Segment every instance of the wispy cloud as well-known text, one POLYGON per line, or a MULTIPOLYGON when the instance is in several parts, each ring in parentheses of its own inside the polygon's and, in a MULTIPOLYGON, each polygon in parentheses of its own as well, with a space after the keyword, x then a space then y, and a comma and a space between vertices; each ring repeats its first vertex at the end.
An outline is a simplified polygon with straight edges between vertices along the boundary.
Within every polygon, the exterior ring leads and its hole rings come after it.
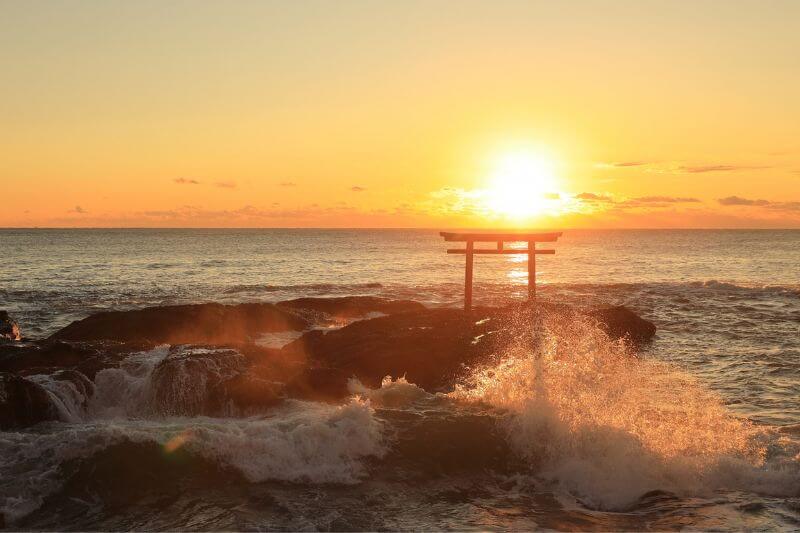
POLYGON ((800 213, 800 201, 771 201, 763 199, 751 199, 735 196, 730 196, 724 198, 718 199, 718 203, 724 206, 757 207, 772 211, 788 213, 800 213))
POLYGON ((580 200, 594 202, 612 202, 613 200, 610 196, 588 192, 584 192, 576 195, 575 198, 580 200))
POLYGON ((633 198, 634 201, 645 203, 697 203, 701 201, 697 198, 689 197, 682 197, 660 196, 646 196, 644 197, 633 198))
POLYGON ((724 163, 702 164, 688 164, 684 162, 677 161, 657 162, 638 160, 630 160, 632 161, 610 162, 606 162, 598 163, 594 166, 601 168, 619 168, 644 167, 645 172, 656 173, 679 174, 709 173, 714 172, 730 172, 765 169, 770 168, 770 166, 756 165, 747 165, 724 163))
POLYGON ((624 209, 647 208, 655 209, 662 208, 672 205, 690 203, 700 203, 699 199, 691 197, 657 196, 648 196, 629 198, 615 198, 607 194, 601 194, 589 192, 584 192, 574 196, 574 199, 591 206, 595 209, 624 209))
POLYGON ((153 220, 173 223, 178 222, 208 221, 213 222, 221 221, 250 222, 265 221, 275 219, 313 219, 321 217, 335 216, 354 211, 355 208, 348 206, 338 206, 326 207, 315 204, 293 208, 281 209, 274 202, 271 208, 264 208, 248 205, 235 209, 208 209, 196 206, 187 205, 167 210, 150 210, 132 214, 133 217, 142 217, 153 220))
POLYGON ((366 191, 366 188, 359 186, 352 186, 350 190, 353 192, 362 192, 366 191))
POLYGON ((83 214, 87 214, 87 211, 79 205, 77 205, 73 208, 68 211, 70 213, 83 214))
POLYGON ((220 188, 224 188, 233 189, 237 187, 237 183, 234 181, 229 181, 231 180, 227 181, 218 181, 214 183, 215 186, 220 188))
POLYGON ((698 166, 682 165, 677 168, 678 172, 689 173, 725 172, 747 170, 752 170, 770 168, 766 166, 752 166, 738 165, 717 164, 713 165, 700 165, 698 166))
POLYGON ((771 205, 769 201, 761 199, 748 199, 736 196, 731 196, 727 197, 718 199, 718 203, 724 206, 764 206, 771 205))
POLYGON ((201 182, 197 180, 188 178, 184 178, 180 177, 181 178, 176 178, 172 181, 177 184, 195 185, 199 185, 201 182))
POLYGON ((281 187, 295 187, 298 185, 294 182, 288 181, 284 181, 277 184, 281 187))
POLYGON ((644 166, 650 164, 650 163, 643 161, 622 161, 620 162, 602 162, 597 164, 596 166, 602 168, 620 168, 633 167, 644 166))

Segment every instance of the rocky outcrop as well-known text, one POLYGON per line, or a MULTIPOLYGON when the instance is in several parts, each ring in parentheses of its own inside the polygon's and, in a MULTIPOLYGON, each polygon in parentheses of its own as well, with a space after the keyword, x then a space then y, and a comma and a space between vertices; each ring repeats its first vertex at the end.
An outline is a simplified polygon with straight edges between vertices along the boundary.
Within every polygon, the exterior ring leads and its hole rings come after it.
POLYGON ((44 373, 54 380, 68 381, 83 398, 92 398, 96 373, 103 369, 119 366, 131 352, 147 350, 155 344, 173 343, 166 357, 153 367, 145 401, 148 411, 165 416, 235 416, 260 412, 288 397, 336 401, 348 395, 347 381, 354 376, 370 389, 379 387, 384 376, 405 377, 429 392, 448 391, 475 367, 490 363, 516 346, 535 350, 547 335, 573 335, 575 320, 585 326, 588 319, 592 334, 639 343, 651 340, 656 326, 625 307, 609 307, 587 311, 545 302, 498 308, 476 308, 470 313, 451 308, 427 309, 419 303, 366 297, 329 299, 315 298, 293 300, 279 304, 203 305, 150 308, 137 311, 97 314, 68 326, 48 340, 36 343, 20 342, 0 344, 0 372, 4 372, 0 414, 1 427, 20 427, 55 417, 45 389, 24 377, 44 373), (318 313, 325 316, 354 317, 375 312, 386 315, 352 322, 339 329, 311 330, 282 349, 265 348, 251 341, 261 332, 301 330, 316 320, 298 317, 298 313, 318 313))
POLYGON ((407 300, 394 300, 370 296, 346 296, 348 297, 324 298, 308 297, 279 302, 277 306, 284 309, 290 309, 310 317, 316 322, 321 322, 327 320, 362 318, 374 313, 393 314, 412 312, 423 312, 426 307, 418 302, 407 300))
POLYGON ((49 373, 57 369, 64 369, 84 366, 96 358, 100 357, 100 352, 95 348, 68 343, 61 341, 38 343, 24 343, 0 348, 0 371, 24 374, 49 373))
POLYGON ((283 384, 265 379, 250 371, 247 358, 237 350, 226 348, 175 346, 170 352, 155 368, 150 379, 152 409, 159 415, 195 416, 200 415, 229 415, 245 414, 277 404, 285 397, 283 384))
MULTIPOLYGON (((585 318, 583 313, 566 306, 542 303, 534 305, 522 305, 503 308, 479 308, 468 314, 458 309, 427 309, 421 312, 404 313, 355 322, 341 329, 328 332, 312 331, 282 349, 286 357, 309 362, 304 370, 289 383, 290 394, 332 399, 346 395, 346 378, 355 377, 370 388, 379 387, 384 376, 406 376, 407 380, 431 392, 450 390, 462 375, 475 365, 484 363, 496 356, 502 356, 509 347, 522 344, 534 348, 539 341, 545 319, 566 322, 585 318)), ((620 307, 593 311, 588 314, 611 339, 626 338, 640 342, 651 339, 655 332, 655 326, 627 309, 620 307)))
POLYGON ((21 334, 19 326, 9 315, 7 311, 0 310, 0 340, 21 341, 21 334))
POLYGON ((261 333, 307 329, 309 323, 298 315, 270 304, 256 303, 229 305, 209 303, 201 304, 145 308, 140 310, 104 312, 92 315, 82 320, 74 322, 51 336, 50 340, 136 342, 150 344, 224 344, 248 341, 261 333))
POLYGON ((38 384, 12 373, 2 372, 0 376, 0 430, 10 430, 22 428, 44 421, 58 419, 58 413, 52 404, 45 389, 38 384))
POLYGON ((589 312, 588 315, 597 320, 599 326, 612 338, 628 338, 633 342, 639 344, 652 340, 656 332, 656 326, 651 322, 642 318, 629 309, 623 306, 616 306, 596 309, 589 312))
POLYGON ((497 316, 470 315, 456 309, 433 309, 422 312, 408 313, 377 318, 353 323, 341 329, 324 334, 320 331, 310 332, 284 348, 283 352, 292 357, 304 357, 316 363, 315 371, 304 373, 293 386, 300 390, 303 378, 312 381, 306 389, 334 395, 342 391, 345 384, 340 382, 342 376, 353 376, 369 387, 378 387, 384 375, 406 376, 408 380, 431 392, 448 388, 464 369, 496 350, 510 338, 500 326, 497 316), (325 386, 325 370, 330 372, 330 385, 325 386))

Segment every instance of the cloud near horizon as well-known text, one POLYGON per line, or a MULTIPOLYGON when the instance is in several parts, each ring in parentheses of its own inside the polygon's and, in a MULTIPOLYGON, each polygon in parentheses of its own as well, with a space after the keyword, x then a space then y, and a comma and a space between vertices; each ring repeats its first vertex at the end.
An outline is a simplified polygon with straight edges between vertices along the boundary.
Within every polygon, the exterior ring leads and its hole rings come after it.
POLYGON ((707 164, 688 164, 676 161, 670 162, 650 162, 642 160, 630 160, 632 161, 612 162, 604 162, 594 165, 600 168, 619 168, 646 167, 645 172, 676 174, 690 174, 720 172, 732 172, 750 170, 768 169, 773 167, 761 165, 747 165, 723 163, 707 164))
POLYGON ((698 203, 701 201, 699 199, 691 197, 681 197, 659 196, 647 196, 643 197, 640 197, 632 199, 643 203, 698 203))
POLYGON ((751 199, 748 199, 736 196, 731 196, 727 197, 718 199, 718 204, 725 206, 765 206, 771 204, 767 200, 759 199, 755 200, 751 199))
POLYGON ((603 168, 622 168, 644 166, 651 164, 645 161, 623 161, 621 162, 603 162, 599 163, 595 166, 603 168))
POLYGON ((610 196, 587 192, 576 194, 575 198, 579 200, 597 202, 612 202, 613 200, 610 196))
POLYGON ((730 197, 721 198, 717 200, 720 205, 725 206, 754 207, 759 207, 774 211, 793 212, 800 212, 800 201, 776 202, 763 199, 749 199, 737 196, 728 196, 730 197))
POLYGON ((215 186, 221 188, 233 189, 237 187, 237 183, 235 181, 229 180, 227 181, 218 181, 214 183, 215 186))
POLYGON ((678 167, 678 171, 688 173, 726 172, 745 170, 753 170, 770 168, 767 166, 757 166, 735 165, 720 164, 716 165, 711 165, 689 166, 683 165, 678 167))
POLYGON ((173 182, 177 184, 197 185, 201 184, 201 182, 197 180, 193 179, 185 178, 180 177, 182 178, 177 178, 173 179, 173 182))
POLYGON ((614 208, 637 207, 657 207, 664 204, 699 203, 702 201, 697 198, 689 197, 658 196, 648 196, 629 198, 625 198, 618 200, 614 199, 611 195, 588 192, 583 192, 574 196, 574 198, 583 202, 611 204, 614 208))
POLYGON ((366 191, 366 188, 359 186, 353 186, 349 189, 353 192, 362 192, 366 191))

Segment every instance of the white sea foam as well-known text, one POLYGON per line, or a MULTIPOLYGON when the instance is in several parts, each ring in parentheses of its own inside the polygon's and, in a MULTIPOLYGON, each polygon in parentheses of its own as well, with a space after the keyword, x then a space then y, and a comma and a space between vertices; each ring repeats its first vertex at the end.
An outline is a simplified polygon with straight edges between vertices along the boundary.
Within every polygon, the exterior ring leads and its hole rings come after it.
POLYGON ((76 422, 115 418, 150 418, 202 414, 210 393, 211 386, 231 377, 243 368, 243 356, 231 350, 190 347, 170 347, 165 345, 152 350, 133 354, 124 359, 119 366, 100 370, 95 376, 94 383, 88 382, 86 387, 79 389, 72 381, 51 375, 38 375, 30 377, 46 390, 62 422, 76 422), (161 364, 170 355, 169 364, 161 364))
POLYGON ((562 487, 591 506, 607 509, 624 509, 649 490, 667 490, 679 493, 696 493, 714 489, 754 490, 773 495, 797 495, 800 484, 800 464, 785 441, 774 452, 775 435, 731 414, 718 397, 692 377, 665 363, 634 358, 623 342, 614 342, 588 323, 552 319, 544 325, 537 350, 522 342, 511 349, 499 365, 475 372, 471 380, 452 394, 455 398, 484 401, 510 410, 504 429, 513 449, 528 461, 541 477, 562 487))
POLYGON ((415 384, 407 382, 405 375, 394 380, 391 376, 385 376, 382 381, 380 389, 371 389, 365 386, 357 378, 351 378, 348 382, 348 389, 350 393, 367 399, 374 404, 386 407, 402 407, 420 399, 433 396, 415 384))
POLYGON ((364 458, 371 456, 382 456, 385 452, 382 436, 382 424, 375 418, 368 402, 354 400, 340 407, 308 402, 293 402, 267 419, 228 420, 224 425, 202 425, 192 430, 185 436, 187 449, 191 450, 234 467, 254 482, 272 479, 318 483, 357 483, 365 473, 364 458))
POLYGON ((105 420, 77 425, 53 423, 43 432, 0 432, 0 511, 11 523, 39 507, 47 496, 58 490, 65 481, 60 467, 68 461, 87 458, 117 443, 156 443, 168 454, 181 448, 239 471, 249 481, 283 480, 293 482, 353 484, 367 474, 366 460, 371 457, 380 457, 386 452, 382 423, 375 418, 369 402, 354 399, 345 405, 337 406, 307 402, 289 402, 265 418, 224 419, 203 417, 154 420, 105 420))
POLYGON ((165 359, 169 353, 169 345, 163 345, 152 350, 134 354, 126 358, 118 368, 109 368, 101 370, 95 376, 95 392, 89 403, 87 417, 92 419, 103 418, 112 418, 141 415, 147 410, 152 375, 156 365, 165 359))
POLYGON ((50 402, 55 408, 61 421, 76 423, 83 420, 86 401, 90 391, 86 390, 80 390, 76 384, 66 379, 58 379, 53 375, 40 374, 29 376, 26 378, 38 384, 47 392, 50 402))

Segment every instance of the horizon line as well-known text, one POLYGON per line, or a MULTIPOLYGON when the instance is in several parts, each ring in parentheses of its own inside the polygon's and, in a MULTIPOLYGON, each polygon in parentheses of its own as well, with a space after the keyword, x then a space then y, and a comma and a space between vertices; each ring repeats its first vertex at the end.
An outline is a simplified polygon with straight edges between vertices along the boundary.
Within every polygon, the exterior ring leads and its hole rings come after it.
POLYGON ((565 231, 711 231, 800 231, 800 227, 694 227, 690 228, 682 227, 599 227, 595 228, 571 227, 546 228, 542 227, 501 226, 491 227, 451 226, 414 226, 378 227, 282 226, 236 227, 220 226, 82 226, 77 227, 69 226, 0 226, 0 231, 15 230, 333 230, 362 230, 366 231, 387 230, 428 230, 432 231, 451 230, 485 231, 502 230, 509 230, 524 231, 528 230, 565 231))

